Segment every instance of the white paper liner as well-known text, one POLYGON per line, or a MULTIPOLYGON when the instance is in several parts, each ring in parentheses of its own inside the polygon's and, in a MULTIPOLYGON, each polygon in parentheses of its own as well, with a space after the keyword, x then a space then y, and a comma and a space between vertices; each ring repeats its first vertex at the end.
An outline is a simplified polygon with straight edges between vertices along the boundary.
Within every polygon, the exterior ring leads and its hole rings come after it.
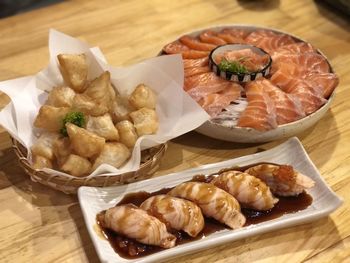
MULTIPOLYGON (((138 139, 132 153, 132 156, 124 166, 119 169, 107 164, 102 164, 87 177, 112 174, 116 175, 137 170, 140 166, 141 150, 153 147, 195 129, 211 117, 193 100, 182 89, 184 77, 183 66, 181 55, 175 55, 159 56, 125 68, 115 67, 108 65, 99 47, 90 48, 86 43, 51 29, 49 36, 50 62, 47 68, 32 76, 0 82, 0 90, 8 95, 11 99, 11 103, 0 112, 0 123, 11 135, 28 149, 32 146, 37 139, 36 135, 40 130, 34 128, 33 123, 39 109, 46 101, 48 93, 52 88, 63 84, 63 79, 59 70, 57 55, 63 53, 77 54, 85 52, 89 65, 88 79, 92 79, 100 75, 103 71, 108 70, 111 74, 111 81, 121 95, 129 95, 139 83, 143 83, 151 87, 157 94, 157 101, 156 110, 159 120, 159 129, 156 134, 143 136, 138 139)), ((55 175, 72 176, 63 172, 46 168, 42 171, 55 175)), ((31 159, 30 150, 27 157, 31 159)))

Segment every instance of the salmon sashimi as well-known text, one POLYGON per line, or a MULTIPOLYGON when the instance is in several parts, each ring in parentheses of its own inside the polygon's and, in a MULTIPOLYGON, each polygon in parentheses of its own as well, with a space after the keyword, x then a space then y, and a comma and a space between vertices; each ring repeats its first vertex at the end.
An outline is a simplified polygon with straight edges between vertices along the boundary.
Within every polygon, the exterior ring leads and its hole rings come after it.
POLYGON ((228 33, 222 33, 218 32, 216 36, 221 39, 225 41, 226 43, 231 44, 241 44, 245 43, 244 39, 240 37, 237 37, 228 33))
POLYGON ((280 53, 285 53, 289 54, 290 53, 299 54, 311 52, 315 52, 315 50, 313 46, 311 44, 303 42, 297 42, 299 43, 295 43, 286 45, 280 47, 275 50, 275 53, 282 54, 280 53))
POLYGON ((201 67, 197 67, 185 68, 184 70, 185 78, 192 76, 201 74, 211 72, 211 70, 208 66, 205 66, 201 67))
POLYGON ((330 68, 328 63, 322 55, 312 52, 309 53, 299 54, 276 54, 272 56, 273 62, 271 71, 272 73, 276 71, 285 64, 294 64, 303 69, 308 73, 311 72, 325 73, 329 73, 330 72, 330 68))
POLYGON ((184 83, 184 90, 187 91, 198 86, 206 85, 219 84, 225 84, 229 82, 227 81, 222 78, 218 76, 213 72, 207 72, 209 73, 205 73, 197 75, 192 76, 185 78, 184 83))
POLYGON ((271 82, 278 86, 284 91, 290 93, 295 89, 295 86, 301 84, 311 87, 315 94, 319 97, 328 98, 339 83, 339 80, 336 74, 330 73, 322 73, 312 72, 307 74, 305 73, 293 73, 296 75, 291 74, 287 71, 285 73, 282 69, 275 72, 271 77, 271 82))
POLYGON ((248 127, 253 128, 260 131, 267 131, 273 129, 277 127, 276 112, 275 106, 273 101, 264 90, 264 88, 259 85, 257 85, 255 81, 248 83, 245 87, 246 95, 248 103, 247 107, 242 113, 238 121, 237 126, 242 127, 248 127))
POLYGON ((179 42, 174 42, 167 45, 163 48, 163 51, 168 54, 182 54, 183 59, 194 59, 207 58, 210 52, 208 51, 200 51, 191 49, 185 45, 179 42))
POLYGON ((294 85, 289 88, 289 94, 290 94, 298 98, 301 104, 302 108, 306 115, 308 115, 319 109, 322 105, 326 103, 327 100, 323 98, 322 93, 322 91, 320 91, 320 87, 316 87, 310 86, 310 84, 306 81, 301 80, 297 80, 294 85))
POLYGON ((211 117, 215 117, 216 116, 231 103, 236 100, 241 96, 242 86, 237 83, 232 82, 224 88, 221 92, 210 94, 204 97, 198 102, 202 107, 211 117))
POLYGON ((292 95, 288 94, 284 92, 276 86, 274 85, 268 80, 264 78, 261 78, 257 80, 256 79, 255 84, 261 86, 263 90, 267 92, 269 96, 273 101, 275 106, 277 122, 279 125, 295 121, 305 116, 305 113, 303 112, 301 103, 298 98, 292 95))
POLYGON ((285 92, 290 94, 298 98, 301 104, 303 112, 307 115, 311 114, 313 112, 321 107, 326 101, 323 96, 324 91, 322 86, 313 84, 311 81, 308 81, 299 77, 294 77, 285 73, 279 70, 271 76, 271 82, 281 88, 285 92))
POLYGON ((202 42, 217 45, 224 45, 228 43, 223 39, 217 36, 217 33, 213 31, 209 30, 202 32, 199 36, 199 37, 202 42))
POLYGON ((232 28, 224 28, 218 33, 228 34, 241 39, 243 40, 244 39, 250 34, 250 31, 244 29, 232 28))
POLYGON ((234 61, 240 64, 246 68, 248 72, 254 72, 262 69, 267 65, 269 61, 269 57, 267 54, 263 55, 259 55, 249 48, 244 48, 246 49, 234 50, 229 50, 219 54, 215 56, 215 62, 219 65, 222 60, 226 60, 232 62, 234 61))
POLYGON ((196 67, 201 67, 208 66, 209 57, 204 57, 203 58, 195 59, 183 59, 184 68, 187 69, 187 68, 196 67))
POLYGON ((234 82, 230 82, 223 79, 217 76, 212 72, 208 72, 210 73, 206 73, 199 75, 195 75, 191 77, 185 79, 185 84, 186 86, 189 80, 192 84, 189 89, 186 90, 189 95, 197 102, 204 97, 208 96, 206 95, 217 93, 222 91, 228 87, 230 86, 239 87, 237 86, 242 87, 234 82))
POLYGON ((290 93, 299 82, 299 78, 300 80, 306 74, 305 72, 300 70, 295 64, 284 64, 283 67, 282 67, 273 74, 270 79, 272 83, 280 88, 285 92, 290 93))
POLYGON ((339 79, 336 74, 330 73, 311 73, 304 77, 304 79, 313 86, 321 87, 323 92, 322 93, 323 97, 327 99, 331 95, 335 88, 339 83, 339 79))
POLYGON ((271 54, 276 50, 282 46, 295 43, 294 39, 288 35, 284 34, 277 34, 270 31, 260 30, 253 32, 246 37, 245 40, 248 43, 258 47, 261 48, 267 52, 271 54))
POLYGON ((179 38, 180 42, 191 49, 202 51, 210 51, 217 47, 217 45, 210 44, 201 42, 196 38, 191 37, 191 36, 186 35, 179 38))

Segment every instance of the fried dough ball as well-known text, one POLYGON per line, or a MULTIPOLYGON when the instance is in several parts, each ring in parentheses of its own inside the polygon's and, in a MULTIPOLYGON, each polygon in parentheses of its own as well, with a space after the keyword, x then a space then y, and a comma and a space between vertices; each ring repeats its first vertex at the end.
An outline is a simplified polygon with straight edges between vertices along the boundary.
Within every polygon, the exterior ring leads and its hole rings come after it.
POLYGON ((142 109, 132 112, 129 114, 134 124, 134 126, 139 137, 140 136, 145 135, 152 134, 156 133, 159 125, 157 116, 155 110, 150 109, 146 108, 142 108, 142 109))
POLYGON ((154 92, 147 86, 143 84, 139 84, 132 93, 129 98, 129 102, 134 108, 139 109, 144 108, 155 109, 156 103, 156 96, 154 92))

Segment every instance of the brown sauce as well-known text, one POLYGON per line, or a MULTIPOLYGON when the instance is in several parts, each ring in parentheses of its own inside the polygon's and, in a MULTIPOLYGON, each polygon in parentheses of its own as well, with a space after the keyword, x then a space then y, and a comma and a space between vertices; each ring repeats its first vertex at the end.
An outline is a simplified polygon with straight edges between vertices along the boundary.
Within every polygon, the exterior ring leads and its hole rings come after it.
MULTIPOLYGON (((242 212, 246 218, 246 222, 245 226, 256 224, 281 217, 285 214, 294 213, 306 209, 312 202, 312 197, 305 192, 295 197, 278 197, 279 201, 270 211, 258 211, 250 209, 242 208, 242 212)), ((155 246, 149 245, 145 245, 116 233, 104 227, 99 219, 99 215, 97 215, 97 223, 100 227, 104 235, 110 243, 114 250, 122 257, 128 259, 133 259, 145 256, 164 250, 165 249, 155 246)), ((228 227, 210 218, 205 218, 205 225, 203 230, 198 236, 194 238, 181 231, 173 230, 169 231, 177 237, 177 245, 201 239, 211 234, 224 229, 229 229, 228 227)), ((139 207, 143 201, 152 196, 168 193, 172 188, 164 188, 158 191, 150 193, 142 191, 125 195, 121 201, 116 205, 129 204, 133 204, 139 207)), ((215 175, 215 173, 207 176, 203 175, 198 175, 193 177, 192 181, 209 183, 215 175)), ((222 170, 218 173, 228 170, 236 170, 243 171, 254 165, 242 167, 235 167, 222 170)), ((262 163, 254 164, 255 166, 262 163)))

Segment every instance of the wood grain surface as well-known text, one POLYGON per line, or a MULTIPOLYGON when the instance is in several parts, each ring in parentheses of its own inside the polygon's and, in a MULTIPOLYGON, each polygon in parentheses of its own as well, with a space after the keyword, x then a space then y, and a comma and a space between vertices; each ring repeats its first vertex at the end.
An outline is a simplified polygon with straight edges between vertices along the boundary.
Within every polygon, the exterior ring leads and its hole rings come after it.
MULTIPOLYGON (((0 20, 0 80, 4 80, 34 74, 45 67, 48 62, 48 29, 54 28, 101 48, 110 63, 116 66, 130 65, 156 55, 164 44, 189 31, 221 24, 252 24, 273 27, 292 33, 308 41, 325 53, 340 78, 334 102, 324 118, 314 126, 298 136, 326 181, 338 195, 344 199, 344 204, 329 217, 306 224, 261 235, 216 247, 197 253, 170 260, 169 262, 343 262, 350 262, 350 112, 349 108, 350 92, 350 20, 341 14, 332 11, 318 1, 272 0, 251 1, 247 0, 216 0, 162 1, 158 0, 142 1, 94 1, 72 0, 41 9, 0 20)), ((98 258, 84 224, 81 211, 76 197, 63 194, 30 181, 18 164, 10 145, 9 137, 5 131, 0 130, 0 262, 99 262, 98 258)), ((284 141, 250 145, 224 142, 208 138, 193 131, 171 141, 157 176, 256 152, 258 148, 268 149, 284 141)), ((0 106, 4 106, 10 101, 6 95, 0 94, 0 106)))

